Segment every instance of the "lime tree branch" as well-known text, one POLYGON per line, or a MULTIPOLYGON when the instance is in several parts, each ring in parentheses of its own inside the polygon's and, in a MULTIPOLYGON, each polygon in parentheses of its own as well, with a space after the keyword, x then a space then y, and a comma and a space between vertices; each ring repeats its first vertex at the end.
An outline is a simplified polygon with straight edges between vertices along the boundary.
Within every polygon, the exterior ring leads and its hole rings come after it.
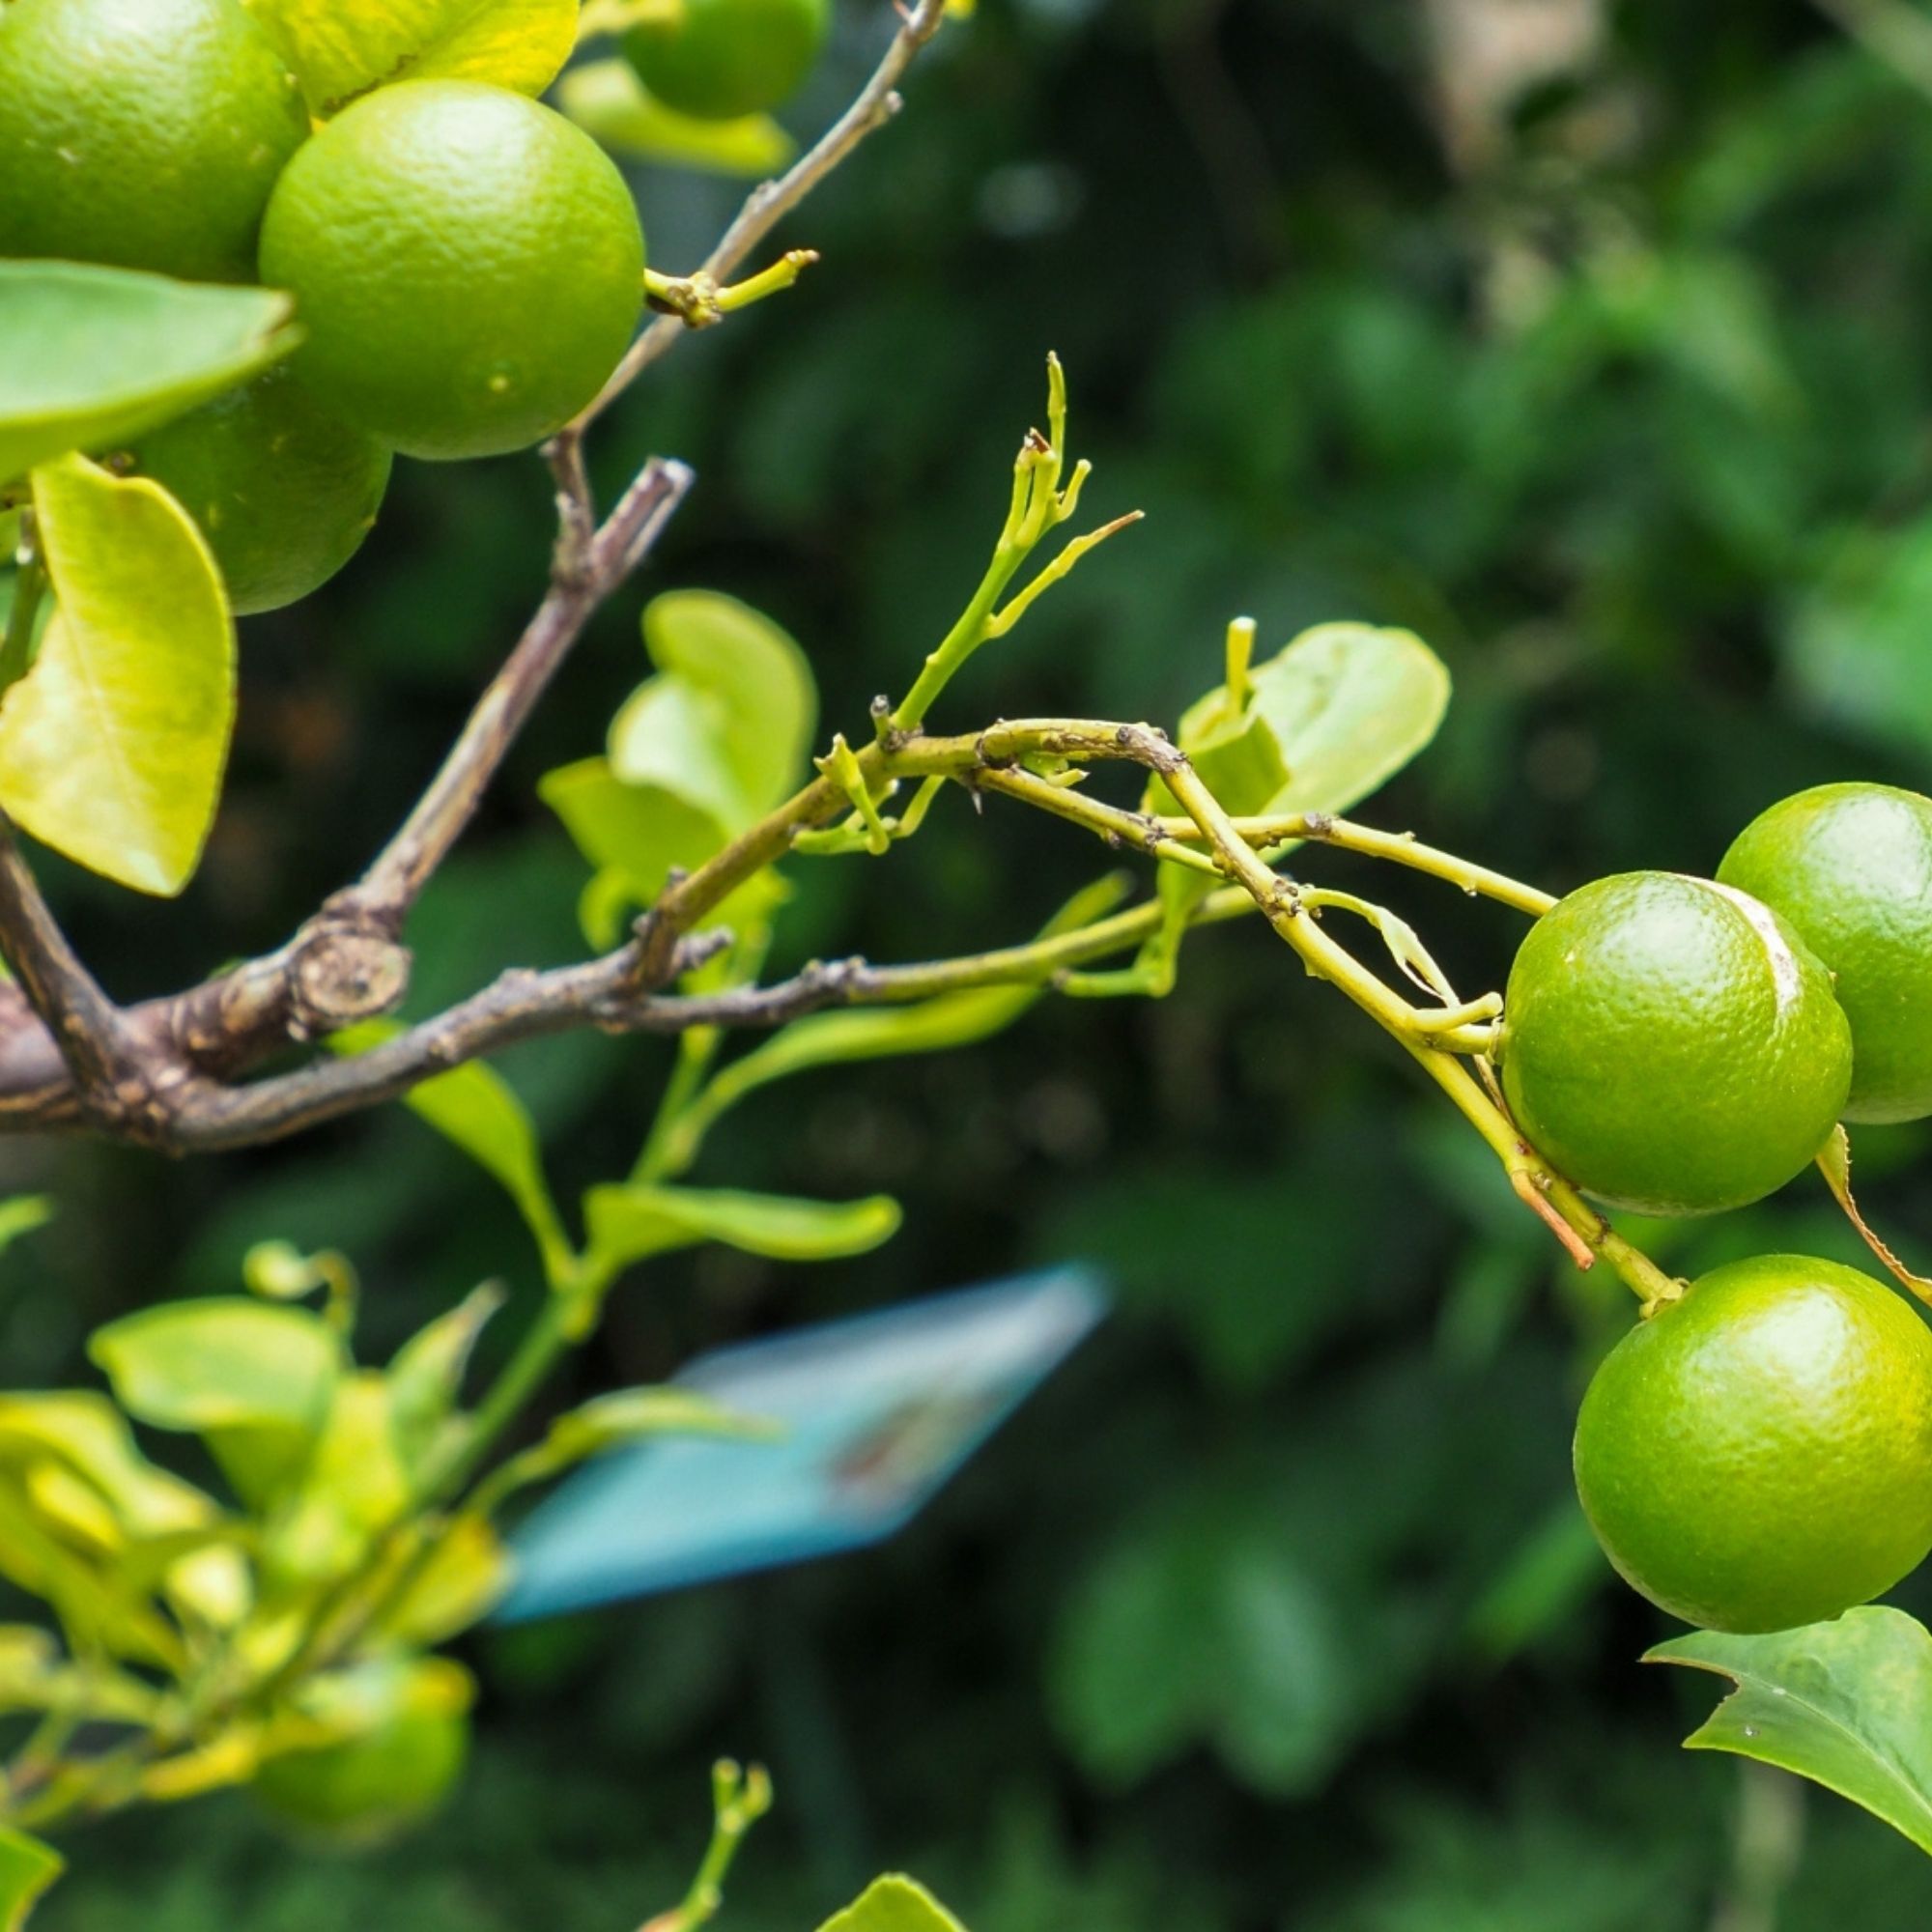
MULTIPOLYGON (((324 1060, 293 1073, 241 1087, 211 1087, 182 1111, 175 1129, 178 1151, 207 1151, 263 1144, 402 1095, 426 1079, 528 1039, 592 1028, 615 1034, 683 1035, 695 1029, 769 1030, 830 1008, 906 1005, 975 988, 1025 985, 1052 988, 1064 974, 1130 951, 1159 927, 1162 908, 1151 901, 1076 931, 987 952, 929 962, 878 967, 860 957, 811 963, 785 981, 687 995, 650 991, 639 976, 651 943, 649 931, 603 959, 545 972, 512 971, 470 999, 352 1059, 324 1060)), ((1196 923, 1217 923, 1253 910, 1246 893, 1224 890, 1195 908, 1196 923)), ((710 934, 701 933, 678 947, 670 965, 674 976, 691 969, 715 950, 710 934)))
MULTIPOLYGON (((590 422, 686 330, 686 321, 665 315, 642 333, 600 398, 546 450, 556 485, 558 526, 550 585, 538 609, 405 822, 360 880, 334 895, 283 946, 178 995, 121 1009, 92 981, 54 924, 17 851, 11 848, 0 891, 0 942, 18 982, 0 985, 0 1131, 88 1128, 103 1135, 166 1148, 185 1146, 180 1124, 226 1082, 290 1045, 394 1009, 406 990, 410 962, 401 932, 417 895, 463 832, 526 720, 593 613, 641 563, 693 480, 683 466, 658 460, 644 467, 600 525, 585 472, 582 439, 590 422)), ((693 285, 723 299, 731 276, 774 228, 898 110, 897 82, 943 23, 945 0, 919 0, 902 18, 877 68, 841 118, 785 175, 755 189, 712 251, 693 285)), ((745 298, 795 274, 804 258, 796 255, 744 286, 745 298)))
POLYGON ((24 857, 11 824, 0 817, 0 948, 26 1006, 43 1028, 72 1081, 83 1108, 108 1108, 135 1076, 137 1057, 128 1021, 98 984, 58 925, 24 857))
MULTIPOLYGON (((874 72, 843 114, 784 175, 757 185, 688 285, 703 290, 721 291, 775 228, 795 210, 874 132, 888 124, 902 107, 897 84, 945 21, 946 0, 919 0, 903 13, 899 26, 874 72)), ((678 313, 662 316, 645 329, 576 426, 579 432, 602 414, 648 366, 669 351, 687 331, 688 324, 678 313)))

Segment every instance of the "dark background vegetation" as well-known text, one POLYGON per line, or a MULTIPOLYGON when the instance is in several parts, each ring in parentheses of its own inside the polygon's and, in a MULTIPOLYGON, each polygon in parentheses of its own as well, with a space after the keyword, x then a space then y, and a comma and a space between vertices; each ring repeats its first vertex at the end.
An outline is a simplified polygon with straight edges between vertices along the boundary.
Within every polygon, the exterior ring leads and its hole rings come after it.
MULTIPOLYGON (((781 1804, 746 1856, 728 1924, 802 1932, 882 1864, 922 1870, 978 1931, 1770 1932, 1739 1900, 1804 1844, 1776 1923, 1790 1930, 1923 1924, 1932 1865, 1836 1800, 1753 1787, 1730 1759, 1677 1751, 1717 1687, 1637 1666, 1663 1623, 1609 1578, 1570 1501, 1566 1430, 1588 1365, 1632 1312, 1620 1286, 1574 1276, 1407 1065, 1256 927, 1199 936, 1167 1003, 1044 1005, 1008 1037, 960 1056, 820 1075, 732 1119, 696 1178, 838 1195, 897 1191, 907 1230, 866 1263, 807 1271, 715 1255, 663 1264, 622 1289, 579 1390, 662 1376, 702 1345, 1077 1254, 1120 1271, 1120 1316, 904 1538, 875 1554, 470 1641, 486 1691, 480 1753, 460 1806, 423 1835, 349 1863, 286 1847, 237 1799, 95 1831, 47 1932, 623 1931, 678 1895, 703 1836, 707 1761, 722 1750, 770 1761, 781 1804)), ((1167 720, 1215 678, 1225 619, 1252 611, 1268 644, 1330 616, 1411 625, 1452 663, 1459 699, 1435 751, 1367 813, 1557 888, 1636 865, 1709 869, 1746 818, 1802 783, 1861 774, 1923 787, 1932 773, 1932 100, 1801 0, 1590 6, 1564 0, 992 0, 915 75, 908 113, 795 227, 829 259, 797 294, 686 347, 644 384, 599 447, 608 480, 652 448, 688 456, 703 478, 652 579, 737 591, 807 641, 835 724, 905 680, 978 576, 1049 347, 1067 359, 1096 512, 1150 515, 949 696, 947 723, 1058 710, 1167 720), (1575 36, 1547 73, 1522 48, 1575 36)), ((541 586, 549 509, 539 466, 404 467, 378 539, 325 596, 248 631, 238 781, 191 899, 156 909, 62 877, 63 905, 118 993, 160 989, 277 938, 381 841, 541 586)), ((485 1179, 395 1111, 273 1151, 179 1166, 94 1149, 7 1145, 0 1182, 57 1191, 61 1219, 4 1264, 8 1375, 24 1385, 74 1378, 88 1326, 154 1296, 228 1289, 245 1245, 269 1235, 347 1248, 366 1271, 369 1344, 385 1347, 486 1275, 539 1293, 523 1235, 485 1179)), ((639 670, 637 592, 591 636, 417 928, 423 1004, 574 950, 579 863, 532 795, 542 770, 588 752, 639 670)), ((800 867, 784 950, 913 957, 1023 936, 1104 857, 1076 834, 954 798, 891 861, 800 867)), ((586 1039, 531 1050, 506 1066, 544 1120, 560 1181, 601 1179, 628 1158, 667 1062, 660 1047, 586 1039)), ((1501 982, 1516 916, 1398 878, 1378 882, 1468 986, 1501 982)), ((1809 1181, 1747 1217, 1658 1233, 1674 1269, 1770 1245, 1849 1253, 1809 1181)), ((1869 1204, 1920 1255, 1932 1251, 1924 1134, 1864 1134, 1869 1204)), ((640 182, 659 264, 692 262, 736 191, 691 176, 640 182)), ((885 9, 855 0, 801 128, 831 112, 882 40, 885 9)))

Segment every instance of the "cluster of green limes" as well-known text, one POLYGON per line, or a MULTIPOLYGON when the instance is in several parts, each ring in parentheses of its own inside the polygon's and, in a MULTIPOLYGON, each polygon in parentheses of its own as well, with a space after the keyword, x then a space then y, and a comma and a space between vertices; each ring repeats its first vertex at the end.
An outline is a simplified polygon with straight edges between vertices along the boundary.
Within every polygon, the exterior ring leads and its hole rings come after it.
MULTIPOLYGON (((1783 1185, 1814 1159, 1838 1121, 1904 1122, 1932 1115, 1932 799, 1879 784, 1821 785, 1774 805, 1740 835, 1712 880, 1646 871, 1600 880, 1564 899, 1533 928, 1512 968, 1498 1050, 1504 1094, 1526 1139, 1590 1194, 1654 1215, 1696 1215, 1746 1206, 1783 1185)), ((1870 1277, 1823 1261, 1777 1255, 1716 1269, 1627 1336, 1596 1373, 1579 1416, 1575 1462, 1583 1507, 1613 1563, 1638 1590, 1676 1615, 1719 1629, 1770 1630, 1832 1616, 1889 1588, 1932 1551, 1932 1332, 1907 1301, 1870 1277)))
MULTIPOLYGON (((128 457, 180 498, 203 526, 239 611, 271 610, 308 593, 343 566, 370 528, 386 488, 393 453, 450 461, 523 449, 557 430, 598 392, 630 343, 643 303, 644 243, 634 200, 616 167, 583 132, 544 105, 499 87, 461 80, 402 80, 369 92, 318 127, 279 44, 243 0, 0 0, 0 257, 73 259, 198 280, 259 281, 293 293, 304 341, 287 367, 151 437, 128 457)), ((654 93, 690 116, 738 116, 776 104, 798 84, 825 42, 829 0, 686 0, 630 34, 626 49, 654 93)))

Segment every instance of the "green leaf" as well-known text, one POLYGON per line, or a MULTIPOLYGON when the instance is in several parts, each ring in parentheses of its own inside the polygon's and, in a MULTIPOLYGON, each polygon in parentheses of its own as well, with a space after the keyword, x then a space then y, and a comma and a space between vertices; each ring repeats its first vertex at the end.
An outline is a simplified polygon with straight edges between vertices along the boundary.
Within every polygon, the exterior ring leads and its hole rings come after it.
POLYGON ((680 114, 647 93, 628 59, 614 58, 582 64, 565 74, 556 91, 557 107, 602 145, 621 156, 742 179, 762 179, 781 171, 796 154, 796 142, 773 118, 760 114, 728 121, 703 121, 680 114))
POLYGON ((65 1860, 48 1845, 13 1828, 0 1826, 0 1932, 21 1932, 35 1904, 65 1869, 65 1860))
POLYGON ((906 1876, 893 1875, 877 1879, 856 1902, 824 1923, 819 1932, 965 1932, 961 1923, 922 1886, 906 1876))
POLYGON ((776 1439, 782 1432, 779 1424, 731 1411, 695 1391, 666 1385, 618 1391, 592 1401, 557 1418, 545 1438, 505 1463, 479 1492, 478 1507, 492 1510, 517 1490, 550 1480, 586 1460, 661 1435, 693 1435, 754 1441, 776 1439))
POLYGON ((0 1254, 4 1252, 20 1238, 45 1225, 53 1218, 55 1210, 51 1198, 44 1196, 17 1196, 0 1203, 0 1254))
MULTIPOLYGON (((404 1096, 404 1105, 493 1177, 510 1197, 532 1234, 553 1279, 571 1266, 575 1255, 555 1208, 545 1173, 539 1137, 526 1108, 503 1077, 482 1063, 472 1062, 420 1084, 404 1096)), ((330 1049, 348 1055, 363 1052, 403 1031, 396 1021, 380 1021, 343 1030, 329 1038, 330 1049)))
MULTIPOLYGON (((485 1516, 469 1511, 450 1521, 420 1569, 411 1576, 400 1596, 375 1626, 384 1639, 414 1647, 434 1647, 467 1631, 488 1614, 508 1589, 514 1571, 513 1561, 485 1516)), ((414 1563, 416 1546, 405 1538, 398 1554, 398 1566, 414 1563)))
POLYGON ((829 1260, 867 1253, 895 1236, 901 1222, 901 1208, 890 1197, 876 1196, 839 1205, 718 1189, 696 1189, 613 1183, 590 1188, 583 1199, 590 1242, 589 1268, 593 1275, 606 1274, 653 1255, 713 1240, 763 1257, 790 1261, 829 1260))
MULTIPOLYGON (((1345 810, 1377 789, 1434 740, 1451 695, 1449 672, 1433 651, 1410 632, 1336 622, 1310 629, 1251 673, 1252 708, 1265 719, 1288 771, 1287 781, 1268 794, 1228 803, 1244 816, 1345 810)), ((1191 751, 1193 738, 1218 743, 1233 702, 1224 685, 1198 701, 1181 721, 1179 743, 1191 751)), ((1164 786, 1149 787, 1163 813, 1179 810, 1164 786)))
POLYGON ((337 1380, 327 1416, 289 1508, 277 1522, 265 1550, 265 1566, 279 1578, 311 1583, 345 1576, 365 1559, 376 1537, 404 1520, 412 1501, 412 1486, 396 1435, 389 1383, 381 1372, 361 1371, 337 1380))
POLYGON ((454 1413, 469 1362, 482 1329, 505 1302, 504 1292, 492 1283, 473 1290, 461 1304, 433 1321, 401 1348, 387 1369, 396 1441, 406 1463, 413 1470, 434 1447, 454 1413))
MULTIPOLYGON (((711 1119, 762 1086, 823 1065, 950 1051, 980 1042, 1008 1028, 1044 995, 1043 985, 1016 984, 947 994, 904 1007, 828 1012, 798 1019, 724 1069, 707 1089, 703 1110, 711 1119)), ((1039 931, 1043 939, 1080 930, 1115 909, 1122 894, 1119 881, 1111 877, 1096 881, 1070 899, 1039 931)))
POLYGON ((655 786, 708 813, 735 833, 782 801, 803 775, 816 723, 817 699, 810 666, 796 643, 769 619, 734 599, 705 590, 662 594, 647 607, 643 617, 644 642, 660 674, 639 687, 612 722, 609 749, 611 772, 626 784, 655 786))
POLYGON ((1705 1724, 1685 1741, 1689 1748, 1726 1750, 1802 1775, 1866 1808, 1932 1854, 1932 1634, 1906 1613, 1885 1605, 1851 1609, 1833 1622, 1758 1636, 1698 1632, 1653 1648, 1644 1661, 1687 1665, 1731 1678, 1736 1686, 1705 1724))
POLYGON ((580 0, 249 0, 252 9, 280 43, 316 114, 327 117, 381 84, 405 80, 459 78, 492 83, 535 97, 561 71, 575 45, 580 0))
POLYGON ((626 882, 635 902, 647 905, 659 894, 673 867, 693 870, 727 843, 726 828, 709 810, 655 784, 629 784, 617 779, 607 759, 595 756, 551 772, 539 783, 540 797, 557 814, 587 862, 602 872, 614 873, 626 882))
POLYGON ((693 1391, 673 1386, 659 1386, 615 1391, 594 1399, 554 1420, 543 1448, 561 1467, 653 1436, 670 1435, 768 1438, 775 1434, 774 1426, 758 1418, 738 1414, 693 1391))
POLYGON ((218 802, 236 707, 236 634, 214 560, 190 518, 161 488, 144 479, 117 479, 83 458, 68 455, 34 471, 34 501, 57 606, 32 670, 0 699, 0 807, 41 841, 118 883, 171 897, 192 877, 218 802))
POLYGON ((290 324, 292 298, 270 290, 191 285, 146 273, 50 261, 0 261, 0 483, 75 449, 96 451, 123 444, 247 379, 290 352, 300 336, 290 324))
POLYGON ((137 1419, 165 1430, 192 1433, 268 1425, 314 1430, 327 1412, 339 1369, 339 1344, 325 1323, 306 1310, 233 1296, 173 1302, 140 1311, 98 1329, 89 1343, 90 1357, 107 1374, 121 1406, 137 1419))

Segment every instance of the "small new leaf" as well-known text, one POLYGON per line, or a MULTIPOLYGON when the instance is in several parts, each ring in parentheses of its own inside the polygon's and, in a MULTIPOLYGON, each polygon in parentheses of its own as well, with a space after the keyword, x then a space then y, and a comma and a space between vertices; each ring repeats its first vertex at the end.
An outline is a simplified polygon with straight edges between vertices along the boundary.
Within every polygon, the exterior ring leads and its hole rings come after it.
POLYGON ((917 1882, 900 1874, 878 1878, 855 1903, 824 1923, 819 1932, 965 1932, 961 1922, 917 1882))

